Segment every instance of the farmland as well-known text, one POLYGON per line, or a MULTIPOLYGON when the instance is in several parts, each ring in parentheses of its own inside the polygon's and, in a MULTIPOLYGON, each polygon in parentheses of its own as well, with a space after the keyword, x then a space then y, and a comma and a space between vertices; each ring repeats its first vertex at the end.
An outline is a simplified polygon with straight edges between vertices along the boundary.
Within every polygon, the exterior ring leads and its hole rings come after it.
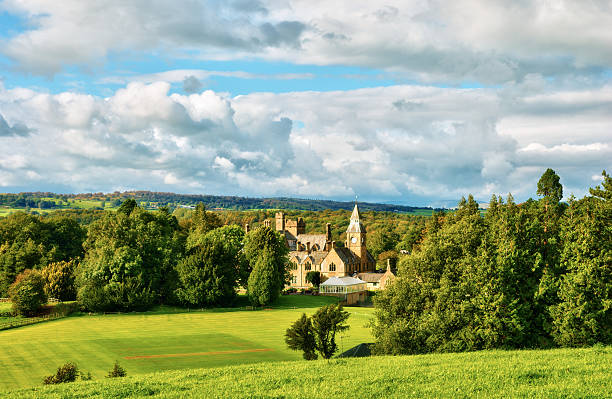
MULTIPOLYGON (((91 373, 97 379, 103 378, 116 360, 132 375, 167 370, 215 367, 249 363, 296 360, 301 359, 301 354, 287 349, 283 339, 285 329, 303 313, 312 314, 317 307, 332 301, 330 297, 288 296, 282 297, 276 308, 255 311, 234 309, 188 312, 177 313, 175 309, 162 309, 154 312, 72 317, 0 332, 0 368, 4 371, 0 377, 0 389, 10 389, 40 385, 44 376, 52 374, 59 365, 69 361, 75 362, 80 368, 91 373)), ((346 349, 359 343, 372 341, 369 331, 365 326, 372 314, 372 308, 347 308, 351 313, 349 320, 351 328, 339 341, 340 346, 346 349)))
POLYGON ((610 370, 612 366, 612 348, 597 346, 589 349, 565 349, 522 351, 485 351, 468 353, 346 359, 265 363, 215 368, 173 371, 86 382, 81 382, 13 391, 1 394, 7 398, 92 398, 125 397, 188 398, 213 397, 233 398, 246 397, 323 398, 338 397, 399 398, 466 398, 470 397, 489 398, 522 397, 557 398, 609 398, 610 370))

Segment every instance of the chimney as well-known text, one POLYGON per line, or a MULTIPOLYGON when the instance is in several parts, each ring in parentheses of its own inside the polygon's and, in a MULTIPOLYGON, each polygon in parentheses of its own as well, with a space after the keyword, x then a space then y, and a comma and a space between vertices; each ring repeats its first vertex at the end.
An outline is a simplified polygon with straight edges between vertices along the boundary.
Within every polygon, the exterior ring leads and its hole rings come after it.
POLYGON ((331 229, 331 225, 330 223, 326 223, 326 241, 331 241, 332 239, 331 229))
POLYGON ((307 242, 306 244, 307 252, 310 253, 311 251, 311 249, 310 242, 307 242))
POLYGON ((385 269, 389 272, 391 272, 391 259, 389 258, 387 258, 387 269, 385 269))
POLYGON ((250 227, 249 223, 246 223, 244 227, 245 231, 246 234, 247 232, 247 235, 250 231, 250 227))
POLYGON ((331 249, 334 249, 335 247, 335 241, 331 241, 331 249))

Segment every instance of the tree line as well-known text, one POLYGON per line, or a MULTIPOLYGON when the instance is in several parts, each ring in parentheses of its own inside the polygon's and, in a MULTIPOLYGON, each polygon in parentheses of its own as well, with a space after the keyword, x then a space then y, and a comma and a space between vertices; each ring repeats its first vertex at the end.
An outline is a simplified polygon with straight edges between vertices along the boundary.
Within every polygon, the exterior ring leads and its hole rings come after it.
POLYGON ((15 301, 26 305, 23 309, 15 307, 20 313, 27 314, 34 312, 31 303, 44 302, 48 295, 63 300, 77 300, 84 309, 92 311, 116 311, 145 310, 156 304, 173 304, 187 306, 231 306, 235 301, 238 286, 246 288, 251 302, 257 306, 270 303, 280 295, 287 279, 288 250, 281 235, 263 226, 246 234, 241 226, 223 225, 217 216, 199 204, 189 219, 180 222, 166 209, 148 211, 138 206, 134 200, 128 200, 115 212, 106 212, 90 224, 86 230, 72 219, 64 217, 42 218, 22 213, 9 216, 0 223, 0 290, 0 296, 10 295, 15 301), (40 293, 40 286, 44 286, 44 297, 40 293))
POLYGON ((380 295, 375 298, 376 316, 372 326, 376 341, 375 352, 391 354, 462 351, 495 348, 539 348, 557 346, 580 346, 612 342, 612 178, 604 171, 602 185, 590 189, 590 194, 579 200, 571 197, 568 204, 561 202, 563 191, 559 176, 549 168, 538 181, 537 192, 541 198, 517 204, 510 194, 505 200, 493 195, 486 215, 482 217, 472 196, 462 199, 456 212, 430 218, 423 228, 422 236, 413 246, 413 251, 399 262, 397 280, 380 295))

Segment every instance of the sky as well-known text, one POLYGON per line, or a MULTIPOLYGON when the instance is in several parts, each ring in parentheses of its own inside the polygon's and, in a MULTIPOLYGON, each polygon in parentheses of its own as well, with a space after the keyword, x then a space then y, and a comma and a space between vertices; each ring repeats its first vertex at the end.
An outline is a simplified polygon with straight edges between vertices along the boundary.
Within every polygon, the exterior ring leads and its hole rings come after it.
POLYGON ((45 191, 68 193, 137 190, 258 197, 283 196, 324 199, 369 201, 421 206, 454 206, 460 197, 472 194, 481 202, 511 193, 518 202, 535 196, 538 178, 550 167, 560 176, 565 196, 581 197, 601 181, 601 171, 612 166, 612 1, 517 0, 303 1, 98 0, 94 1, 0 0, 0 192, 45 191))

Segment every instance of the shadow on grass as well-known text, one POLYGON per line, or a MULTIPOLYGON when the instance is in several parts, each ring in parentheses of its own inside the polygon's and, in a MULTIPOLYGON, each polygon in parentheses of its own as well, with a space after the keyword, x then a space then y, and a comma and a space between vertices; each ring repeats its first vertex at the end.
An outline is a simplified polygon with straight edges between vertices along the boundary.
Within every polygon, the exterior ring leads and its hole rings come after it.
MULTIPOLYGON (((158 305, 147 311, 139 312, 111 312, 95 313, 100 314, 147 315, 185 313, 201 312, 218 313, 245 311, 263 311, 287 309, 300 309, 317 308, 326 305, 338 302, 338 298, 329 296, 301 295, 283 295, 275 302, 269 305, 262 307, 253 307, 250 303, 246 295, 238 295, 234 306, 230 307, 192 308, 169 305, 158 305)), ((76 313, 71 316, 81 316, 91 314, 89 313, 76 313)))

